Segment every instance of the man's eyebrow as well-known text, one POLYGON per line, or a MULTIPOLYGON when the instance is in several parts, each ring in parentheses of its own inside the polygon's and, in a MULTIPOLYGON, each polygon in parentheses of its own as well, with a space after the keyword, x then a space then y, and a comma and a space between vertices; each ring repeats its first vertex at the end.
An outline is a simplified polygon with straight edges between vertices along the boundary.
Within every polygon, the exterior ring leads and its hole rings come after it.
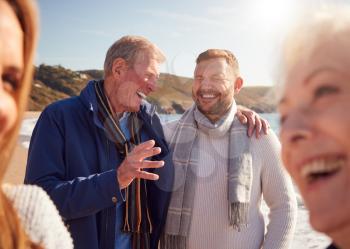
POLYGON ((224 77, 226 76, 222 73, 216 73, 218 74, 213 74, 212 77, 224 77))

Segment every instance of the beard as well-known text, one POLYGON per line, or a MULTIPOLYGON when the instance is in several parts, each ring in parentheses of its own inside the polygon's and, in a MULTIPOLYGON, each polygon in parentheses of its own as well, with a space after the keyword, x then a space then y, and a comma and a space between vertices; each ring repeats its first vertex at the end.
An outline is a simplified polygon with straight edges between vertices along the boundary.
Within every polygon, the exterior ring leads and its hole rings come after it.
POLYGON ((228 91, 222 94, 216 91, 210 90, 203 90, 199 89, 195 94, 192 90, 192 97, 199 111, 207 117, 210 116, 216 116, 220 118, 225 114, 226 114, 229 109, 231 106, 233 101, 233 97, 232 92, 228 91), (218 97, 217 101, 213 104, 211 106, 207 107, 201 103, 199 99, 201 94, 213 94, 218 97))

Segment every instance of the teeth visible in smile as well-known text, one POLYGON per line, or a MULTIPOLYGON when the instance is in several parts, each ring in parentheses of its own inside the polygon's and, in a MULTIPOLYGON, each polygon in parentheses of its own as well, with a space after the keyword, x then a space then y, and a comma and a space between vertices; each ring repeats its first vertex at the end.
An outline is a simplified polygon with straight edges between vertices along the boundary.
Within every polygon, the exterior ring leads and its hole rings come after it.
POLYGON ((137 91, 137 94, 140 98, 145 99, 146 97, 147 96, 143 93, 139 91, 137 91))
POLYGON ((307 178, 311 179, 311 180, 320 176, 325 176, 334 173, 344 166, 346 160, 342 159, 343 158, 338 159, 332 158, 334 159, 322 159, 314 160, 307 164, 302 167, 301 172, 301 176, 307 178))
POLYGON ((202 94, 202 96, 200 97, 205 98, 215 98, 215 95, 213 94, 202 94))

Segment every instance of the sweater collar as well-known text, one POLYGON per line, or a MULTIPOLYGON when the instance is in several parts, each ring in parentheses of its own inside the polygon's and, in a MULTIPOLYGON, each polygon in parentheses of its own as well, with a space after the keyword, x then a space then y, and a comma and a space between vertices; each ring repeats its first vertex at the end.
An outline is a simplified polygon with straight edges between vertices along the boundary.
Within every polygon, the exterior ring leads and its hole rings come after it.
POLYGON ((207 134, 211 136, 221 137, 222 136, 226 135, 231 126, 232 123, 237 112, 237 106, 235 101, 233 100, 232 106, 228 112, 215 123, 213 124, 204 114, 199 111, 197 107, 195 108, 194 113, 194 119, 195 119, 198 126, 198 129, 207 134))

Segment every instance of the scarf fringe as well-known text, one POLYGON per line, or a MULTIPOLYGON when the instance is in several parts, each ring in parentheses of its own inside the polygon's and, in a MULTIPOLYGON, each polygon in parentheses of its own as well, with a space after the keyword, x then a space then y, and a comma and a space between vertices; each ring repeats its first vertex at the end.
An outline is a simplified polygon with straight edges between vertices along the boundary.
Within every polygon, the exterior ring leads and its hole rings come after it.
POLYGON ((163 249, 186 249, 186 238, 185 236, 175 235, 163 235, 161 240, 160 241, 160 248, 163 249))
MULTIPOLYGON (((126 188, 126 201, 124 211, 124 222, 123 231, 132 235, 132 249, 150 249, 150 234, 152 231, 152 223, 149 211, 147 196, 147 187, 144 179, 136 179, 126 188)), ((105 126, 105 131, 108 138, 112 139, 116 146, 116 150, 122 155, 127 156, 134 146, 141 143, 140 133, 141 133, 142 122, 138 117, 137 113, 131 113, 128 118, 128 128, 130 132, 130 140, 129 142, 120 126, 119 120, 113 114, 112 109, 107 97, 104 92, 103 88, 104 80, 95 82, 95 91, 97 98, 98 110, 98 114, 101 121, 105 126)))
POLYGON ((233 226, 233 228, 240 232, 242 227, 247 227, 247 223, 249 208, 249 204, 247 203, 240 203, 236 202, 234 203, 230 203, 229 212, 229 221, 231 226, 233 226))

